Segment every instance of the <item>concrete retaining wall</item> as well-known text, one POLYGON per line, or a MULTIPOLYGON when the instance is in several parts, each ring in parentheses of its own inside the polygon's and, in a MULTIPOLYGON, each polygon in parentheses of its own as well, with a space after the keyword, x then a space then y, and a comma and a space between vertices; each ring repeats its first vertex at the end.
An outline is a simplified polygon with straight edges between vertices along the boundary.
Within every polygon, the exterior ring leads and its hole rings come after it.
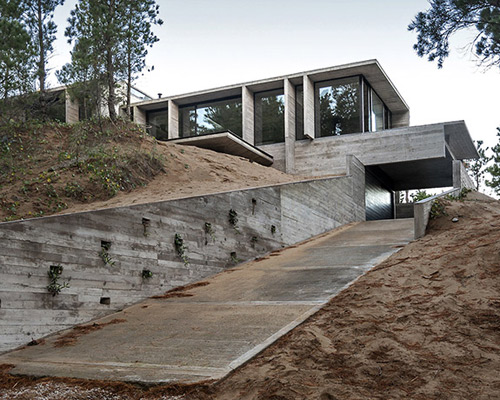
POLYGON ((234 265, 235 260, 248 260, 262 254, 303 240, 350 222, 364 220, 365 213, 364 194, 364 167, 356 158, 349 157, 348 176, 230 192, 141 205, 34 219, 0 224, 0 351, 6 351, 59 330, 88 321, 177 286, 184 285, 214 274, 234 265), (49 268, 53 265, 61 265, 63 270, 60 280, 69 282, 70 286, 54 297, 47 291, 49 268), (175 234, 181 235, 186 247, 187 266, 178 255, 174 245, 175 234), (111 243, 108 253, 114 265, 106 265, 100 257, 102 241, 111 243), (229 221, 230 209, 236 211, 238 220, 235 227, 229 221), (142 278, 143 270, 152 271, 153 277, 142 278), (211 232, 206 232, 205 223, 211 224, 211 232))
POLYGON ((425 199, 418 202, 414 203, 414 230, 416 239, 423 237, 425 234, 428 223, 430 216, 430 212, 433 204, 435 200, 442 197, 451 196, 457 196, 460 194, 461 188, 454 188, 438 195, 433 196, 425 199))
POLYGON ((468 174, 466 169, 461 160, 453 160, 453 180, 454 188, 438 195, 425 199, 414 204, 414 226, 415 238, 423 237, 425 234, 433 202, 439 197, 452 196, 458 196, 463 188, 475 190, 475 186, 474 183, 468 174))

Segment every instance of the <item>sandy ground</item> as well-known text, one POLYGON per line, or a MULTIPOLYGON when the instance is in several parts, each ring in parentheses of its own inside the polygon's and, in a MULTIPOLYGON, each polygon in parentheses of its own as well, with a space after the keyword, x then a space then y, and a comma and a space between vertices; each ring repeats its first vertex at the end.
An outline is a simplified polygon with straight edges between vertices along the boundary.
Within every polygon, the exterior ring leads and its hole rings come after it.
POLYGON ((447 216, 431 221, 428 234, 423 238, 411 243, 361 278, 303 324, 286 335, 254 359, 221 382, 191 387, 159 387, 147 390, 123 384, 57 380, 34 380, 12 377, 4 371, 0 380, 0 399, 45 399, 49 400, 76 399, 271 399, 275 400, 288 399, 349 400, 360 399, 500 399, 500 202, 476 195, 463 202, 451 202, 446 205, 447 216), (450 221, 458 216, 458 223, 450 221))
POLYGON ((165 156, 165 171, 159 174, 144 187, 137 188, 130 192, 120 192, 114 197, 108 200, 79 204, 72 204, 61 213, 66 213, 146 203, 205 194, 284 183, 303 180, 304 177, 297 175, 289 175, 271 167, 266 167, 245 158, 229 155, 195 147, 162 142, 157 142, 157 152, 165 156))

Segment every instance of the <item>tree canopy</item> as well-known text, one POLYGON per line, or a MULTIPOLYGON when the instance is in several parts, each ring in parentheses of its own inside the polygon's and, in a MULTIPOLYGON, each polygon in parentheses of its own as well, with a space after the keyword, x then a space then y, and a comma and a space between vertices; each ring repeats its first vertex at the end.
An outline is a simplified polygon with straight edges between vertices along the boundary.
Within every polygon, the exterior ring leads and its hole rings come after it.
POLYGON ((29 31, 26 22, 23 18, 23 14, 25 10, 25 4, 20 0, 0 0, 0 96, 5 102, 7 98, 31 91, 34 87, 32 77, 34 61, 34 49, 32 45, 29 31))
POLYGON ((46 78, 47 74, 46 67, 49 55, 53 52, 53 43, 56 38, 57 27, 53 20, 54 14, 56 7, 63 4, 65 0, 24 0, 25 7, 24 16, 25 21, 30 33, 37 56, 37 67, 36 74, 38 78, 40 91, 44 93, 46 86, 46 78))
POLYGON ((154 0, 146 0, 141 2, 130 0, 80 0, 72 11, 68 20, 69 24, 65 32, 69 42, 74 44, 71 63, 66 65, 59 71, 58 76, 61 82, 65 84, 75 84, 88 95, 85 86, 97 84, 104 98, 110 118, 114 120, 117 116, 115 107, 120 100, 117 95, 116 89, 119 81, 126 81, 127 91, 127 106, 130 106, 130 87, 135 74, 143 70, 147 53, 147 48, 152 46, 158 39, 151 31, 152 25, 160 25, 164 22, 158 18, 159 7, 154 0))
POLYGON ((500 196, 500 126, 497 130, 497 136, 499 140, 497 144, 491 149, 493 153, 491 159, 493 162, 486 170, 490 175, 491 179, 486 181, 486 185, 491 188, 492 188, 495 193, 500 196))
POLYGON ((407 28, 411 31, 416 31, 418 35, 414 48, 419 56, 427 56, 429 61, 437 61, 438 67, 442 67, 444 60, 450 54, 449 43, 450 38, 455 32, 470 28, 477 30, 477 34, 471 44, 473 53, 477 56, 480 63, 485 66, 500 66, 500 0, 430 0, 430 8, 424 12, 419 12, 407 28))

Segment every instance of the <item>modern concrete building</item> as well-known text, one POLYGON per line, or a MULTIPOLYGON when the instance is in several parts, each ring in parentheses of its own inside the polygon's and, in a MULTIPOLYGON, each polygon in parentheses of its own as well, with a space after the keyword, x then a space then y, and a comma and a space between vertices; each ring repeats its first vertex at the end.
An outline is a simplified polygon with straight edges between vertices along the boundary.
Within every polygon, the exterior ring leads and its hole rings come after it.
MULTIPOLYGON (((85 110, 84 106, 76 100, 72 100, 69 94, 66 86, 59 86, 48 90, 47 92, 50 96, 48 97, 49 101, 48 113, 50 118, 56 120, 68 123, 74 123, 84 119, 86 114, 95 114, 96 110, 85 110)), ((136 87, 132 86, 131 89, 131 102, 147 101, 153 99, 151 97, 136 87)), ((124 99, 126 95, 126 89, 123 83, 118 85, 117 95, 119 99, 124 99)), ((101 103, 99 112, 102 116, 109 116, 108 111, 107 104, 101 103)), ((122 111, 118 104, 116 108, 117 112, 122 111)))
POLYGON ((134 121, 147 127, 148 131, 158 139, 196 145, 243 155, 248 151, 256 153, 257 161, 288 173, 315 176, 342 174, 346 172, 346 156, 353 155, 364 164, 366 171, 366 202, 367 220, 395 217, 395 191, 441 187, 458 187, 470 182, 460 160, 476 158, 477 153, 464 121, 458 121, 410 127, 410 112, 409 107, 377 61, 369 60, 361 62, 299 73, 191 93, 133 103, 134 121))

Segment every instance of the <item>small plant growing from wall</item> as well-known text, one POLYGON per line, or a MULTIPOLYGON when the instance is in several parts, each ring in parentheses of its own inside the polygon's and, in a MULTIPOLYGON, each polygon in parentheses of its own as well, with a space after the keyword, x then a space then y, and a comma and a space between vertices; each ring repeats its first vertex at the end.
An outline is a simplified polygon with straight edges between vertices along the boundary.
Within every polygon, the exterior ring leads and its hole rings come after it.
POLYGON ((149 236, 150 220, 151 219, 143 218, 142 217, 143 233, 144 237, 148 237, 149 236))
POLYGON ((145 279, 149 279, 153 277, 153 275, 152 271, 145 269, 143 269, 142 274, 142 278, 145 279))
POLYGON ((273 236, 276 232, 276 227, 275 225, 271 225, 271 232, 273 236))
POLYGON ((258 201, 254 198, 252 198, 252 215, 256 214, 255 213, 255 210, 257 202, 258 201))
POLYGON ((230 209, 229 212, 229 222, 234 229, 235 229, 237 233, 240 233, 238 227, 238 214, 234 209, 230 209))
MULTIPOLYGON (((209 235, 213 242, 215 242, 215 233, 211 223, 207 222, 205 222, 204 225, 204 230, 207 235, 209 235)), ((204 243, 206 244, 209 242, 207 241, 204 243)))
POLYGON ((231 261, 233 264, 237 264, 242 260, 238 259, 237 254, 236 252, 232 252, 230 253, 231 261))
POLYGON ((251 244, 252 248, 255 248, 255 244, 259 241, 258 240, 257 236, 252 236, 251 240, 251 244))
POLYGON ((69 288, 69 284, 66 282, 61 283, 60 278, 64 268, 60 265, 53 265, 49 267, 48 275, 50 283, 47 287, 48 292, 55 296, 60 293, 63 288, 69 288))
POLYGON ((103 262, 105 266, 107 265, 112 266, 116 263, 115 262, 109 253, 109 251, 111 247, 111 242, 107 241, 101 241, 101 250, 99 254, 99 256, 103 262))
POLYGON ((184 241, 180 234, 175 233, 175 236, 174 243, 177 254, 182 260, 185 266, 189 265, 188 264, 188 259, 186 253, 187 249, 185 245, 184 246, 184 241))

